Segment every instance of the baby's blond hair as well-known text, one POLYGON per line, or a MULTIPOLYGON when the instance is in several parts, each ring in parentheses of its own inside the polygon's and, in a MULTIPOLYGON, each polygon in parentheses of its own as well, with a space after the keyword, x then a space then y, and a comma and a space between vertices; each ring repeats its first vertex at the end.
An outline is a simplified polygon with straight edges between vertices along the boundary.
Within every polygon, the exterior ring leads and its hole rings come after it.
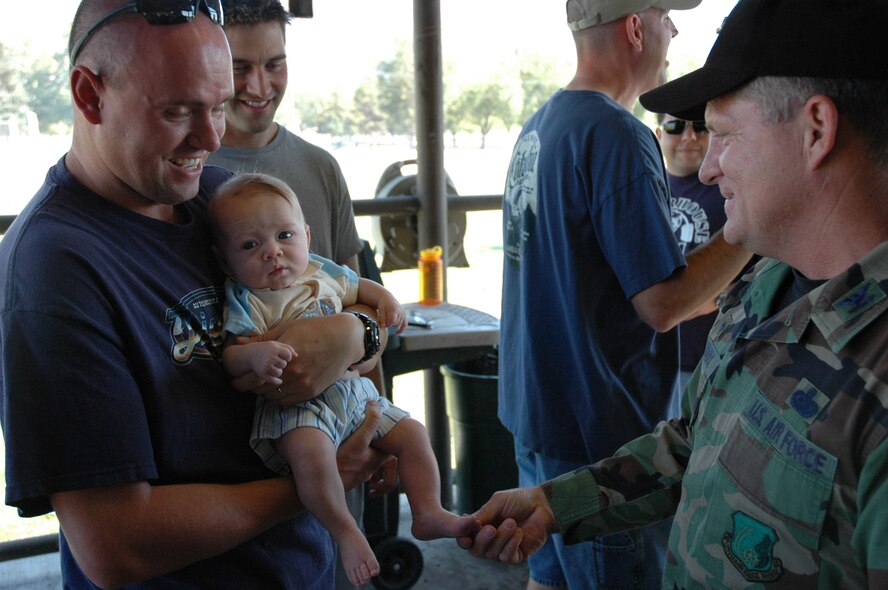
POLYGON ((208 210, 214 233, 218 239, 221 235, 221 229, 218 225, 218 216, 216 212, 227 200, 235 198, 251 198, 264 191, 279 195, 290 203, 299 220, 304 224, 304 216, 296 194, 286 183, 277 178, 267 174, 259 173, 244 173, 234 176, 220 185, 209 202, 208 210))

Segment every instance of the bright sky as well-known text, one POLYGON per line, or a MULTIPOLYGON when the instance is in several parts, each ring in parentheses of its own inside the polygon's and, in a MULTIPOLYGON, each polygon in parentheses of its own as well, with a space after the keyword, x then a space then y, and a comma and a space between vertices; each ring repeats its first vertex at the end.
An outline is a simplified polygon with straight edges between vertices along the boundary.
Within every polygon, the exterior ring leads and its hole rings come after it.
MULTIPOLYGON (((514 67, 520 56, 536 54, 572 64, 574 49, 561 0, 441 0, 442 22, 442 50, 444 61, 455 64, 457 77, 471 81, 497 75, 505 67, 514 67)), ((372 73, 377 62, 393 56, 397 41, 413 42, 412 0, 385 0, 378 2, 363 0, 314 0, 315 18, 310 20, 295 20, 288 40, 292 81, 328 80, 350 76, 352 71, 372 73)), ((702 64, 716 37, 716 31, 737 0, 704 0, 699 7, 690 11, 672 11, 672 17, 679 31, 670 48, 670 59, 678 65, 694 57, 702 64)))
MULTIPOLYGON (((295 19, 288 40, 292 86, 306 86, 316 92, 338 88, 354 88, 364 77, 371 76, 377 63, 393 56, 398 42, 413 43, 413 0, 314 0, 314 19, 295 19)), ((521 56, 536 54, 558 61, 572 62, 573 49, 562 0, 441 0, 442 22, 442 49, 445 62, 454 64, 457 77, 471 81, 493 76, 514 65, 521 56)), ((0 41, 15 48, 29 44, 33 49, 50 54, 64 48, 68 29, 77 5, 77 0, 44 0, 36 11, 30 2, 4 2, 4 15, 0 22, 0 41)), ((672 11, 672 17, 680 32, 670 48, 670 60, 677 65, 695 56, 701 64, 715 39, 715 31, 737 0, 704 0, 699 7, 690 11, 672 11)))

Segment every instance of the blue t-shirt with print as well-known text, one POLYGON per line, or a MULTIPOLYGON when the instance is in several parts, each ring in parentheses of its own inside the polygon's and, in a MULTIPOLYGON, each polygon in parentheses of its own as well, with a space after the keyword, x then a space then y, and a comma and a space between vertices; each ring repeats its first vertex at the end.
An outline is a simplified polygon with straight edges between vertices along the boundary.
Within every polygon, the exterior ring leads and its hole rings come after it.
POLYGON ((504 258, 499 387, 499 417, 522 445, 538 453, 565 460, 588 463, 611 454, 624 443, 651 430, 666 415, 678 369, 676 334, 659 334, 638 318, 629 298, 668 277, 686 263, 672 234, 669 213, 669 194, 660 150, 654 134, 623 107, 598 92, 561 90, 555 93, 526 124, 514 149, 506 184, 503 210, 504 258))
MULTIPOLYGON (((71 176, 62 160, 49 171, 44 184, 0 242, 0 396, 0 412, 7 452, 6 502, 28 517, 51 512, 51 493, 143 481, 156 485, 199 483, 231 484, 273 477, 248 445, 255 396, 233 390, 221 365, 223 276, 215 258, 205 208, 210 193, 231 174, 217 167, 205 167, 198 196, 178 207, 184 223, 169 224, 134 213, 94 194, 71 176)), ((333 577, 334 553, 330 536, 312 516, 307 514, 282 523, 223 554, 132 588, 330 588, 333 577)), ((63 534, 60 549, 64 588, 94 588, 75 563, 63 534)))

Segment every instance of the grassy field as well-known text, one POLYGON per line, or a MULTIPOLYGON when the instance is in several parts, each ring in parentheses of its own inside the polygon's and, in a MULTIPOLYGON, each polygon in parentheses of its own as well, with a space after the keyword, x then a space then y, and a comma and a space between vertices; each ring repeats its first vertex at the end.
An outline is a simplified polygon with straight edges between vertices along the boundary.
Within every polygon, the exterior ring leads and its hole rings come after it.
MULTIPOLYGON (((468 213, 464 250, 470 266, 466 268, 450 268, 448 274, 448 298, 450 302, 478 309, 498 317, 501 286, 502 251, 501 238, 501 214, 498 210, 468 213)), ((43 137, 11 142, 0 137, 0 177, 13 182, 0 206, 0 214, 16 214, 42 182, 47 168, 56 162, 68 147, 70 140, 66 138, 43 137)), ((509 136, 495 136, 488 139, 488 150, 477 149, 478 141, 473 138, 463 141, 467 147, 448 148, 445 154, 445 167, 459 193, 465 195, 501 194, 513 138, 509 136)), ((415 153, 405 145, 346 146, 338 149, 327 145, 340 162, 354 198, 371 198, 382 171, 392 162, 415 158, 415 153)), ((53 515, 28 519, 18 517, 16 510, 4 505, 0 509, 0 542, 56 532, 58 524, 53 515)), ((422 374, 416 373, 395 378, 395 401, 421 421, 424 416, 422 374)), ((384 273, 383 282, 403 302, 417 301, 418 297, 418 272, 412 269, 384 273)), ((364 217, 357 219, 359 233, 372 242, 372 219, 364 217)), ((0 452, 0 486, 5 490, 5 453, 0 452)), ((413 168, 404 168, 405 175, 414 173, 413 168)))

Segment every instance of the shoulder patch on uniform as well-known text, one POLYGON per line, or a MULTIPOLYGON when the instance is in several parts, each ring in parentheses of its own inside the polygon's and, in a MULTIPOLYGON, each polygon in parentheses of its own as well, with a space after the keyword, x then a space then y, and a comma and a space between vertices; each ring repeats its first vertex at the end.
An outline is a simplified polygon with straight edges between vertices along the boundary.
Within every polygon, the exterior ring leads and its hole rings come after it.
POLYGON ((777 580, 783 573, 782 561, 774 556, 774 547, 779 540, 776 531, 771 527, 753 518, 742 512, 738 511, 732 514, 733 530, 724 534, 722 541, 724 551, 728 559, 747 581, 754 582, 769 582, 777 580))
POLYGON ((867 310, 877 303, 885 299, 887 295, 873 278, 869 278, 856 286, 833 303, 833 307, 844 321, 849 321, 867 310))

